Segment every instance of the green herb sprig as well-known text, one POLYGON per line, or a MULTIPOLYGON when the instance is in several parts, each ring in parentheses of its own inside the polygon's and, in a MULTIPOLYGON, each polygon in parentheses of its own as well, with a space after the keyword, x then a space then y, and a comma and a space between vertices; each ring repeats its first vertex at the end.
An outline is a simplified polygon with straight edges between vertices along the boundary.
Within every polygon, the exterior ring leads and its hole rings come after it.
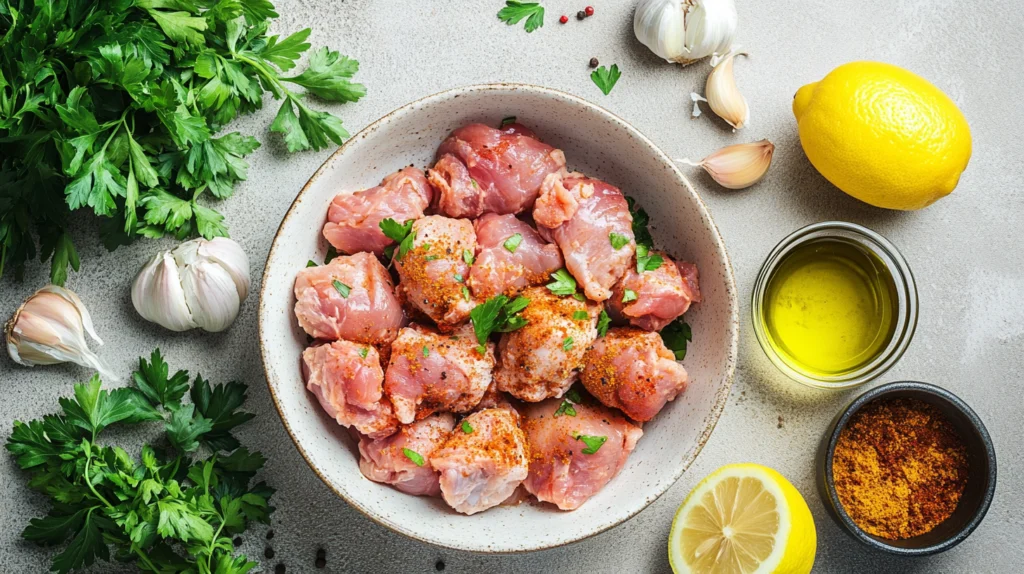
POLYGON ((232 433, 234 428, 255 416, 240 409, 246 398, 246 387, 238 382, 212 386, 199 375, 191 384, 185 370, 171 374, 158 350, 131 375, 135 386, 105 391, 98 376, 74 386, 74 396, 59 399, 62 412, 24 423, 16 421, 6 447, 30 477, 29 486, 52 499, 49 515, 31 520, 22 537, 44 546, 61 545, 71 539, 53 559, 51 570, 60 574, 92 565, 98 559, 111 560, 111 546, 118 561, 132 562, 146 572, 207 572, 245 574, 257 564, 236 553, 231 539, 245 531, 251 522, 268 523, 274 508, 268 504, 274 491, 263 482, 253 483, 254 476, 266 460, 261 454, 242 447, 232 433), (162 421, 165 440, 143 446, 137 459, 120 447, 99 443, 103 431, 115 425, 131 425, 162 421), (205 457, 195 456, 201 447, 208 453, 205 457), (182 403, 187 392, 192 402, 182 403))
POLYGON ((493 332, 510 332, 523 327, 529 322, 519 314, 530 304, 530 299, 520 296, 511 301, 506 295, 498 295, 477 306, 470 312, 470 317, 478 343, 482 346, 486 345, 487 340, 493 332))
POLYGON ((591 73, 591 78, 594 84, 607 96, 616 84, 621 76, 621 72, 616 64, 613 64, 610 69, 603 66, 599 67, 591 73))
POLYGON ((543 26, 544 9, 539 3, 533 2, 523 2, 516 0, 506 0, 506 6, 499 11, 497 15, 500 20, 511 26, 517 24, 525 18, 525 29, 527 33, 531 33, 539 28, 543 26))
POLYGON ((221 130, 238 116, 261 109, 266 91, 282 102, 270 129, 281 134, 288 151, 320 149, 349 137, 339 117, 311 108, 305 94, 330 102, 354 102, 365 95, 365 87, 351 81, 359 62, 324 47, 311 52, 306 70, 294 73, 300 56, 310 49, 308 28, 285 37, 267 34, 277 13, 269 0, 112 0, 108 2, 4 0, 0 4, 0 275, 9 268, 20 278, 29 260, 50 261, 50 282, 64 284, 70 268, 78 271, 81 261, 69 225, 72 212, 84 209, 102 218, 101 239, 108 250, 142 237, 227 236, 225 218, 206 201, 230 198, 237 183, 247 178, 248 165, 244 158, 261 145, 255 137, 221 130))

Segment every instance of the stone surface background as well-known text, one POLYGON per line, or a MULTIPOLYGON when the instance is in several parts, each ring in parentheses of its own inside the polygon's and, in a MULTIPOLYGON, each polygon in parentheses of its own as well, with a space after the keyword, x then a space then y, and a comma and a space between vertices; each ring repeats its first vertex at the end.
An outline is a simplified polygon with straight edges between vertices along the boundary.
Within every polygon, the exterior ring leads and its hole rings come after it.
MULTIPOLYGON (((631 1, 591 0, 597 15, 581 23, 573 17, 586 0, 546 0, 546 26, 531 35, 496 20, 503 1, 281 0, 277 32, 311 26, 313 46, 328 45, 358 59, 369 95, 359 103, 334 107, 352 133, 405 102, 454 86, 495 81, 527 82, 564 90, 593 101, 626 118, 672 156, 698 158, 726 144, 768 138, 777 145, 774 165, 761 185, 745 191, 724 191, 700 173, 691 174, 726 241, 734 265, 743 315, 739 364, 730 401, 709 443, 691 469, 656 503, 624 525, 573 546, 525 555, 489 556, 458 553, 414 542, 374 524, 331 493, 306 466, 284 431, 265 387, 256 342, 256 299, 249 298, 237 323, 226 334, 170 333, 139 319, 131 308, 128 287, 137 269, 163 242, 143 241, 109 254, 99 245, 93 220, 83 219, 78 243, 84 267, 68 283, 86 302, 106 343, 100 355, 126 375, 138 356, 159 345, 174 368, 187 368, 214 381, 243 380, 250 384, 249 408, 260 415, 241 432, 242 441, 269 456, 264 478, 277 488, 272 560, 263 560, 264 530, 257 530, 244 543, 249 556, 260 556, 264 573, 282 561, 290 572, 312 572, 317 547, 327 548, 328 572, 434 572, 443 560, 445 572, 668 572, 664 542, 676 507, 700 478, 723 464, 745 460, 766 464, 784 473, 808 499, 818 527, 817 572, 1008 572, 1021 562, 1024 453, 1021 369, 1024 365, 1024 251, 1021 247, 1024 201, 1020 188, 1024 134, 1023 14, 1017 0, 999 0, 955 5, 925 0, 793 0, 784 3, 737 0, 740 17, 739 41, 752 55, 735 63, 738 82, 752 109, 751 127, 735 134, 709 114, 691 121, 688 93, 702 90, 709 66, 700 63, 684 69, 661 62, 633 38, 631 1), (899 559, 872 552, 845 536, 826 515, 814 487, 812 459, 821 434, 832 416, 858 393, 814 392, 784 380, 760 351, 749 323, 749 294, 761 261, 776 242, 799 226, 831 218, 858 222, 881 232, 900 248, 916 274, 922 309, 916 337, 902 361, 878 382, 910 379, 937 383, 960 395, 981 415, 993 437, 999 459, 999 488, 987 519, 965 543, 942 555, 921 559, 899 559), (924 211, 903 214, 871 208, 838 192, 812 168, 801 151, 789 104, 795 90, 842 63, 860 58, 892 62, 923 75, 949 94, 967 115, 974 135, 974 156, 955 193, 924 211), (623 77, 607 98, 590 82, 587 64, 591 57, 622 68, 623 77), (556 21, 563 12, 571 17, 567 26, 556 21)), ((276 110, 268 96, 266 109, 230 127, 260 137, 266 145, 250 157, 250 179, 219 207, 251 258, 255 292, 276 226, 300 187, 332 150, 289 156, 267 128, 276 110)), ((35 418, 56 409, 56 399, 89 374, 78 367, 22 368, 0 358, 0 438, 6 439, 13 420, 35 418)), ((9 456, 0 457, 0 573, 45 572, 51 553, 22 541, 19 534, 29 517, 44 513, 43 500, 29 491, 9 456)), ((47 281, 42 267, 33 267, 21 284, 6 276, 0 283, 0 315, 9 316, 23 298, 47 281)), ((104 563, 95 572, 115 571, 104 563)))

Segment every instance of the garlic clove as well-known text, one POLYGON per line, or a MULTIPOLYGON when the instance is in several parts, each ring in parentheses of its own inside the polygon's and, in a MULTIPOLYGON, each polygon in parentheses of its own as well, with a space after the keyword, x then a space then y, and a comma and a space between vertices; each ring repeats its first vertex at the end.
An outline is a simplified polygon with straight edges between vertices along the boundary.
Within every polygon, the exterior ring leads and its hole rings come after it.
POLYGON ((706 157, 701 162, 696 163, 684 158, 677 161, 693 166, 702 168, 719 184, 729 189, 742 189, 752 186, 763 178, 771 164, 774 150, 774 145, 766 139, 756 142, 731 145, 716 151, 706 157))
POLYGON ((238 314, 240 307, 240 301, 233 278, 227 270, 215 262, 199 259, 181 270, 181 283, 184 293, 184 300, 192 312, 192 319, 198 327, 210 332, 222 331, 231 325, 238 314))
POLYGON ((144 319, 158 324, 172 331, 180 332, 192 329, 198 326, 194 320, 185 299, 185 295, 175 258, 167 251, 157 254, 138 274, 132 288, 132 302, 136 310, 144 319))
POLYGON ((729 50, 734 37, 738 21, 734 0, 640 0, 634 14, 634 32, 638 40, 667 62, 686 65, 716 53, 724 53, 729 50))
POLYGON ((228 238, 218 237, 199 245, 198 252, 200 256, 218 263, 229 273, 236 287, 239 299, 244 301, 247 297, 250 287, 249 262, 247 256, 238 243, 228 238))
POLYGON ((97 336, 88 311, 78 296, 70 290, 54 285, 47 285, 28 298, 16 312, 7 325, 5 331, 9 356, 17 363, 26 366, 46 365, 70 362, 95 369, 106 379, 115 381, 121 378, 109 368, 87 347, 86 333, 102 346, 102 341, 97 336))
POLYGON ((734 57, 745 52, 731 52, 722 58, 714 67, 707 80, 705 92, 707 101, 713 112, 724 120, 735 129, 741 129, 747 126, 750 114, 748 104, 736 85, 733 68, 734 57))

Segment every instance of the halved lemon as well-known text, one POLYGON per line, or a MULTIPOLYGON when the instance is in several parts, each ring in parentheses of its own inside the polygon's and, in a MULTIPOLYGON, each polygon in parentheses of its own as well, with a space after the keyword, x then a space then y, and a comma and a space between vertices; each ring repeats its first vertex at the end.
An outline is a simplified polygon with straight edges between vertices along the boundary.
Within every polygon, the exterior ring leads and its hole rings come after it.
POLYGON ((816 550, 816 531, 810 510, 800 493, 778 472, 758 464, 735 464, 722 467, 701 481, 689 494, 675 515, 668 542, 669 561, 675 574, 693 573, 728 574, 774 573, 803 574, 811 572, 816 550))

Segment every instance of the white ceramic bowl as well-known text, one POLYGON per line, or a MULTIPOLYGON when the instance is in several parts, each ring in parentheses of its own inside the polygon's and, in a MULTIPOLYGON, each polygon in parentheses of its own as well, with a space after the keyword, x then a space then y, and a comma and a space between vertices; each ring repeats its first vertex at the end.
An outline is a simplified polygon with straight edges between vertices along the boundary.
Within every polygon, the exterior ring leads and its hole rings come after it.
POLYGON ((266 263, 259 308, 259 338, 268 385, 286 429, 313 471, 336 493, 373 520, 407 536, 436 545, 477 552, 523 552, 559 546, 591 536, 628 520, 667 490, 690 465, 708 439, 727 400, 737 355, 738 306, 730 263, 723 242, 703 202, 668 157, 636 129, 604 109, 569 94, 529 85, 493 84, 457 88, 415 101, 381 118, 349 140, 323 164, 298 195, 279 228, 266 263), (305 390, 300 371, 300 355, 308 340, 294 319, 293 280, 309 259, 323 261, 327 245, 320 233, 330 201, 338 192, 349 192, 375 186, 384 175, 407 165, 430 166, 437 146, 451 130, 473 121, 496 126, 505 116, 516 116, 548 143, 564 151, 570 168, 612 183, 639 202, 650 215, 656 245, 676 257, 697 263, 703 300, 685 315, 694 337, 684 362, 692 380, 688 389, 644 427, 644 434, 620 474, 578 510, 566 513, 547 505, 533 504, 495 508, 473 516, 458 515, 438 499, 410 496, 363 478, 358 467, 358 453, 348 433, 324 413, 314 396, 305 390))

